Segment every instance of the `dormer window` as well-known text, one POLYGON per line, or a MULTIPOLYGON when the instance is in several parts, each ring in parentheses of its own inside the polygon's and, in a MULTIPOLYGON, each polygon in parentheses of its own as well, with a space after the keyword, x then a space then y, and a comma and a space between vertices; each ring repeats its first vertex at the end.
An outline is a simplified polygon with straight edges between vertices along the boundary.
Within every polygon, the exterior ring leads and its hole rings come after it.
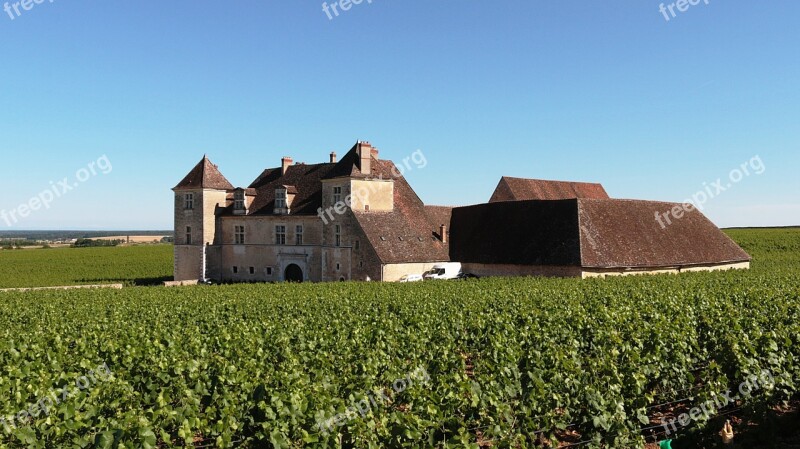
POLYGON ((275 193, 274 214, 287 215, 291 213, 290 210, 292 201, 296 193, 296 190, 294 186, 283 186, 276 188, 275 193))
POLYGON ((276 189, 275 208, 280 209, 285 209, 287 201, 287 189, 276 189))
POLYGON ((234 191, 234 214, 238 215, 242 215, 246 213, 246 208, 245 193, 244 189, 239 188, 234 191))

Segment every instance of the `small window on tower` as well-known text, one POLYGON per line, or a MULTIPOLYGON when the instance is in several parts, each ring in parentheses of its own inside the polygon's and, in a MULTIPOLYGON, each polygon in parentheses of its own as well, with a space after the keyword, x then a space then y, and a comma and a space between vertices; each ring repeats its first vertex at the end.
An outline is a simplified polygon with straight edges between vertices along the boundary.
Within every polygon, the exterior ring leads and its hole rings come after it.
POLYGON ((337 247, 341 246, 341 226, 339 225, 335 225, 335 246, 337 247))
POLYGON ((341 202, 342 194, 342 187, 333 187, 333 204, 337 204, 341 202))
POLYGON ((184 196, 184 207, 186 210, 190 210, 194 209, 194 194, 192 193, 186 193, 184 196))
POLYGON ((187 245, 191 245, 192 243, 192 227, 187 225, 186 230, 185 242, 187 245))

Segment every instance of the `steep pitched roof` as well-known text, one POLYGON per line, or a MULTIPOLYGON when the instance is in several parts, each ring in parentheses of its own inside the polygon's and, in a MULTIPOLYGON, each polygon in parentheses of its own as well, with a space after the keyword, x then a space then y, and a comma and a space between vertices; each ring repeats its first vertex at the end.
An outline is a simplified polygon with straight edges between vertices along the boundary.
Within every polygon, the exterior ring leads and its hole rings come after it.
POLYGON ((269 215, 273 214, 275 199, 275 192, 277 188, 291 187, 290 192, 295 195, 291 205, 291 215, 317 215, 317 210, 322 206, 322 187, 321 182, 330 172, 336 164, 324 163, 322 164, 298 164, 289 166, 283 175, 281 167, 264 170, 260 176, 250 184, 250 188, 255 189, 256 193, 255 198, 249 209, 249 215, 269 215))
POLYGON ((367 142, 361 142, 359 141, 336 163, 334 167, 327 175, 324 179, 331 179, 343 177, 362 178, 375 177, 379 176, 380 168, 376 167, 375 163, 378 159, 374 156, 378 152, 367 142), (358 153, 359 147, 363 145, 365 151, 370 151, 371 163, 371 174, 362 173, 360 169, 360 157, 358 153))
POLYGON ((581 254, 583 266, 605 268, 632 267, 685 266, 742 262, 750 260, 750 256, 697 209, 684 213, 680 220, 670 216, 671 224, 662 218, 663 228, 655 218, 657 214, 664 214, 680 204, 675 203, 635 200, 608 200, 578 199, 580 222, 581 254))
POLYGON ((194 167, 173 190, 202 189, 232 190, 234 187, 222 174, 216 166, 204 155, 203 159, 194 167))
POLYGON ((455 261, 496 264, 580 266, 586 268, 638 268, 679 267, 743 262, 750 260, 749 256, 698 210, 687 211, 681 219, 671 219, 672 223, 662 228, 655 218, 657 213, 665 213, 679 204, 650 201, 607 199, 572 199, 568 200, 538 200, 490 203, 453 209, 450 249, 451 258, 455 261))
POLYGON ((499 182, 489 202, 528 200, 555 200, 579 198, 588 198, 605 199, 609 197, 602 185, 598 183, 555 181, 507 177, 503 176, 499 182))
POLYGON ((390 212, 375 212, 353 211, 355 218, 381 261, 385 263, 440 262, 449 261, 449 245, 442 242, 438 235, 440 224, 449 224, 449 218, 443 223, 438 223, 445 218, 447 208, 429 208, 425 206, 391 161, 372 159, 372 171, 376 177, 394 180, 394 210, 390 212))
MULTIPOLYGON (((248 215, 269 215, 274 212, 275 190, 280 187, 289 187, 289 193, 295 194, 291 207, 291 215, 317 215, 318 211, 322 204, 322 180, 344 177, 364 178, 368 176, 360 172, 359 165, 359 158, 357 151, 359 144, 357 143, 337 163, 305 164, 296 164, 288 167, 286 173, 282 174, 281 167, 266 169, 248 186, 256 191, 256 196, 249 209, 248 215)), ((378 161, 371 153, 371 177, 381 177, 378 161)))

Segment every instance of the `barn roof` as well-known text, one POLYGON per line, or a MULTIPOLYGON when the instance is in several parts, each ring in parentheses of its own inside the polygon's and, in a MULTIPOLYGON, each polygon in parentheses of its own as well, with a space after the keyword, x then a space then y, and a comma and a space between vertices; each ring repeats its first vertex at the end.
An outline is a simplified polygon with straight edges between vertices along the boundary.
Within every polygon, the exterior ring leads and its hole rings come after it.
POLYGON ((595 268, 681 266, 730 263, 749 261, 751 257, 697 209, 693 209, 685 213, 679 219, 669 214, 669 221, 661 217, 662 226, 655 217, 682 205, 675 203, 635 200, 603 200, 581 199, 577 201, 580 220, 582 266, 595 268))
POLYGON ((538 200, 491 203, 454 209, 451 224, 450 252, 452 260, 477 263, 566 266, 580 266, 586 268, 647 268, 708 265, 749 261, 750 257, 698 210, 691 210, 679 219, 671 218, 671 223, 662 228, 656 218, 656 213, 664 214, 680 204, 635 200, 580 198, 576 199, 546 201, 538 200))
POLYGON ((204 189, 230 190, 234 188, 232 184, 226 179, 215 165, 204 155, 203 159, 195 166, 173 190, 204 189))
POLYGON ((528 200, 555 200, 581 198, 607 199, 609 197, 602 185, 598 183, 556 181, 507 177, 503 176, 499 182, 489 202, 528 200))

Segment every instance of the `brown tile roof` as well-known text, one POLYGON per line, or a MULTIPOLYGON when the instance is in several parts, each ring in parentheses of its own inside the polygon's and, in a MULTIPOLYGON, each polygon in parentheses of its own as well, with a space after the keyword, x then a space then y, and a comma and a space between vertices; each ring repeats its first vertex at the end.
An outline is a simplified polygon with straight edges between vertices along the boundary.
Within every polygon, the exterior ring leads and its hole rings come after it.
POLYGON ((608 199, 569 199, 571 200, 498 202, 453 209, 450 249, 451 257, 454 261, 499 264, 548 265, 566 265, 590 268, 645 268, 676 267, 743 262, 751 258, 698 210, 689 211, 680 219, 672 219, 672 224, 662 228, 655 218, 656 212, 665 213, 678 204, 649 201, 608 199))
POLYGON ((291 205, 291 215, 317 215, 318 211, 322 204, 321 180, 330 173, 335 164, 325 163, 321 164, 297 164, 289 166, 284 175, 280 167, 264 170, 260 176, 250 184, 250 188, 255 189, 256 195, 249 209, 249 215, 273 215, 276 189, 291 186, 295 196, 291 205))
POLYGON ((384 263, 441 262, 449 261, 449 245, 441 242, 438 235, 439 225, 448 223, 446 207, 426 207, 391 161, 372 159, 373 175, 385 179, 394 179, 394 210, 390 212, 373 212, 353 211, 357 221, 380 259, 384 263), (446 219, 445 223, 438 222, 446 219))
MULTIPOLYGON (((367 178, 358 168, 359 158, 357 152, 358 142, 337 163, 307 164, 297 164, 289 166, 286 173, 282 175, 281 167, 266 169, 256 180, 251 183, 250 187, 256 190, 256 197, 249 210, 249 215, 269 215, 273 213, 276 188, 285 187, 289 189, 288 193, 295 194, 291 207, 291 215, 317 215, 322 203, 322 180, 343 177, 367 178)), ((379 165, 373 155, 372 162, 371 176, 376 177, 380 176, 379 165)))
POLYGON ((609 197, 602 185, 598 183, 555 181, 506 177, 502 177, 489 202, 527 200, 554 200, 580 198, 589 198, 604 199, 609 197))
POLYGON ((662 218, 664 228, 655 220, 656 213, 663 214, 680 205, 675 203, 635 200, 605 200, 579 199, 579 205, 582 266, 587 267, 611 268, 616 267, 660 267, 731 263, 749 261, 751 257, 697 209, 686 212, 679 220, 670 215, 671 225, 662 218))
MULTIPOLYGON (((363 145, 365 149, 373 150, 372 146, 367 142, 361 142, 359 141, 336 163, 334 168, 329 172, 325 179, 332 179, 342 177, 366 178, 370 177, 360 171, 360 158, 357 152, 359 147, 363 145)), ((378 176, 378 169, 374 163, 377 159, 372 152, 371 176, 378 176)))
POLYGON ((204 155, 203 159, 194 167, 174 189, 175 190, 198 189, 202 188, 206 189, 229 190, 234 188, 231 184, 222 174, 216 165, 212 164, 210 160, 204 155))

